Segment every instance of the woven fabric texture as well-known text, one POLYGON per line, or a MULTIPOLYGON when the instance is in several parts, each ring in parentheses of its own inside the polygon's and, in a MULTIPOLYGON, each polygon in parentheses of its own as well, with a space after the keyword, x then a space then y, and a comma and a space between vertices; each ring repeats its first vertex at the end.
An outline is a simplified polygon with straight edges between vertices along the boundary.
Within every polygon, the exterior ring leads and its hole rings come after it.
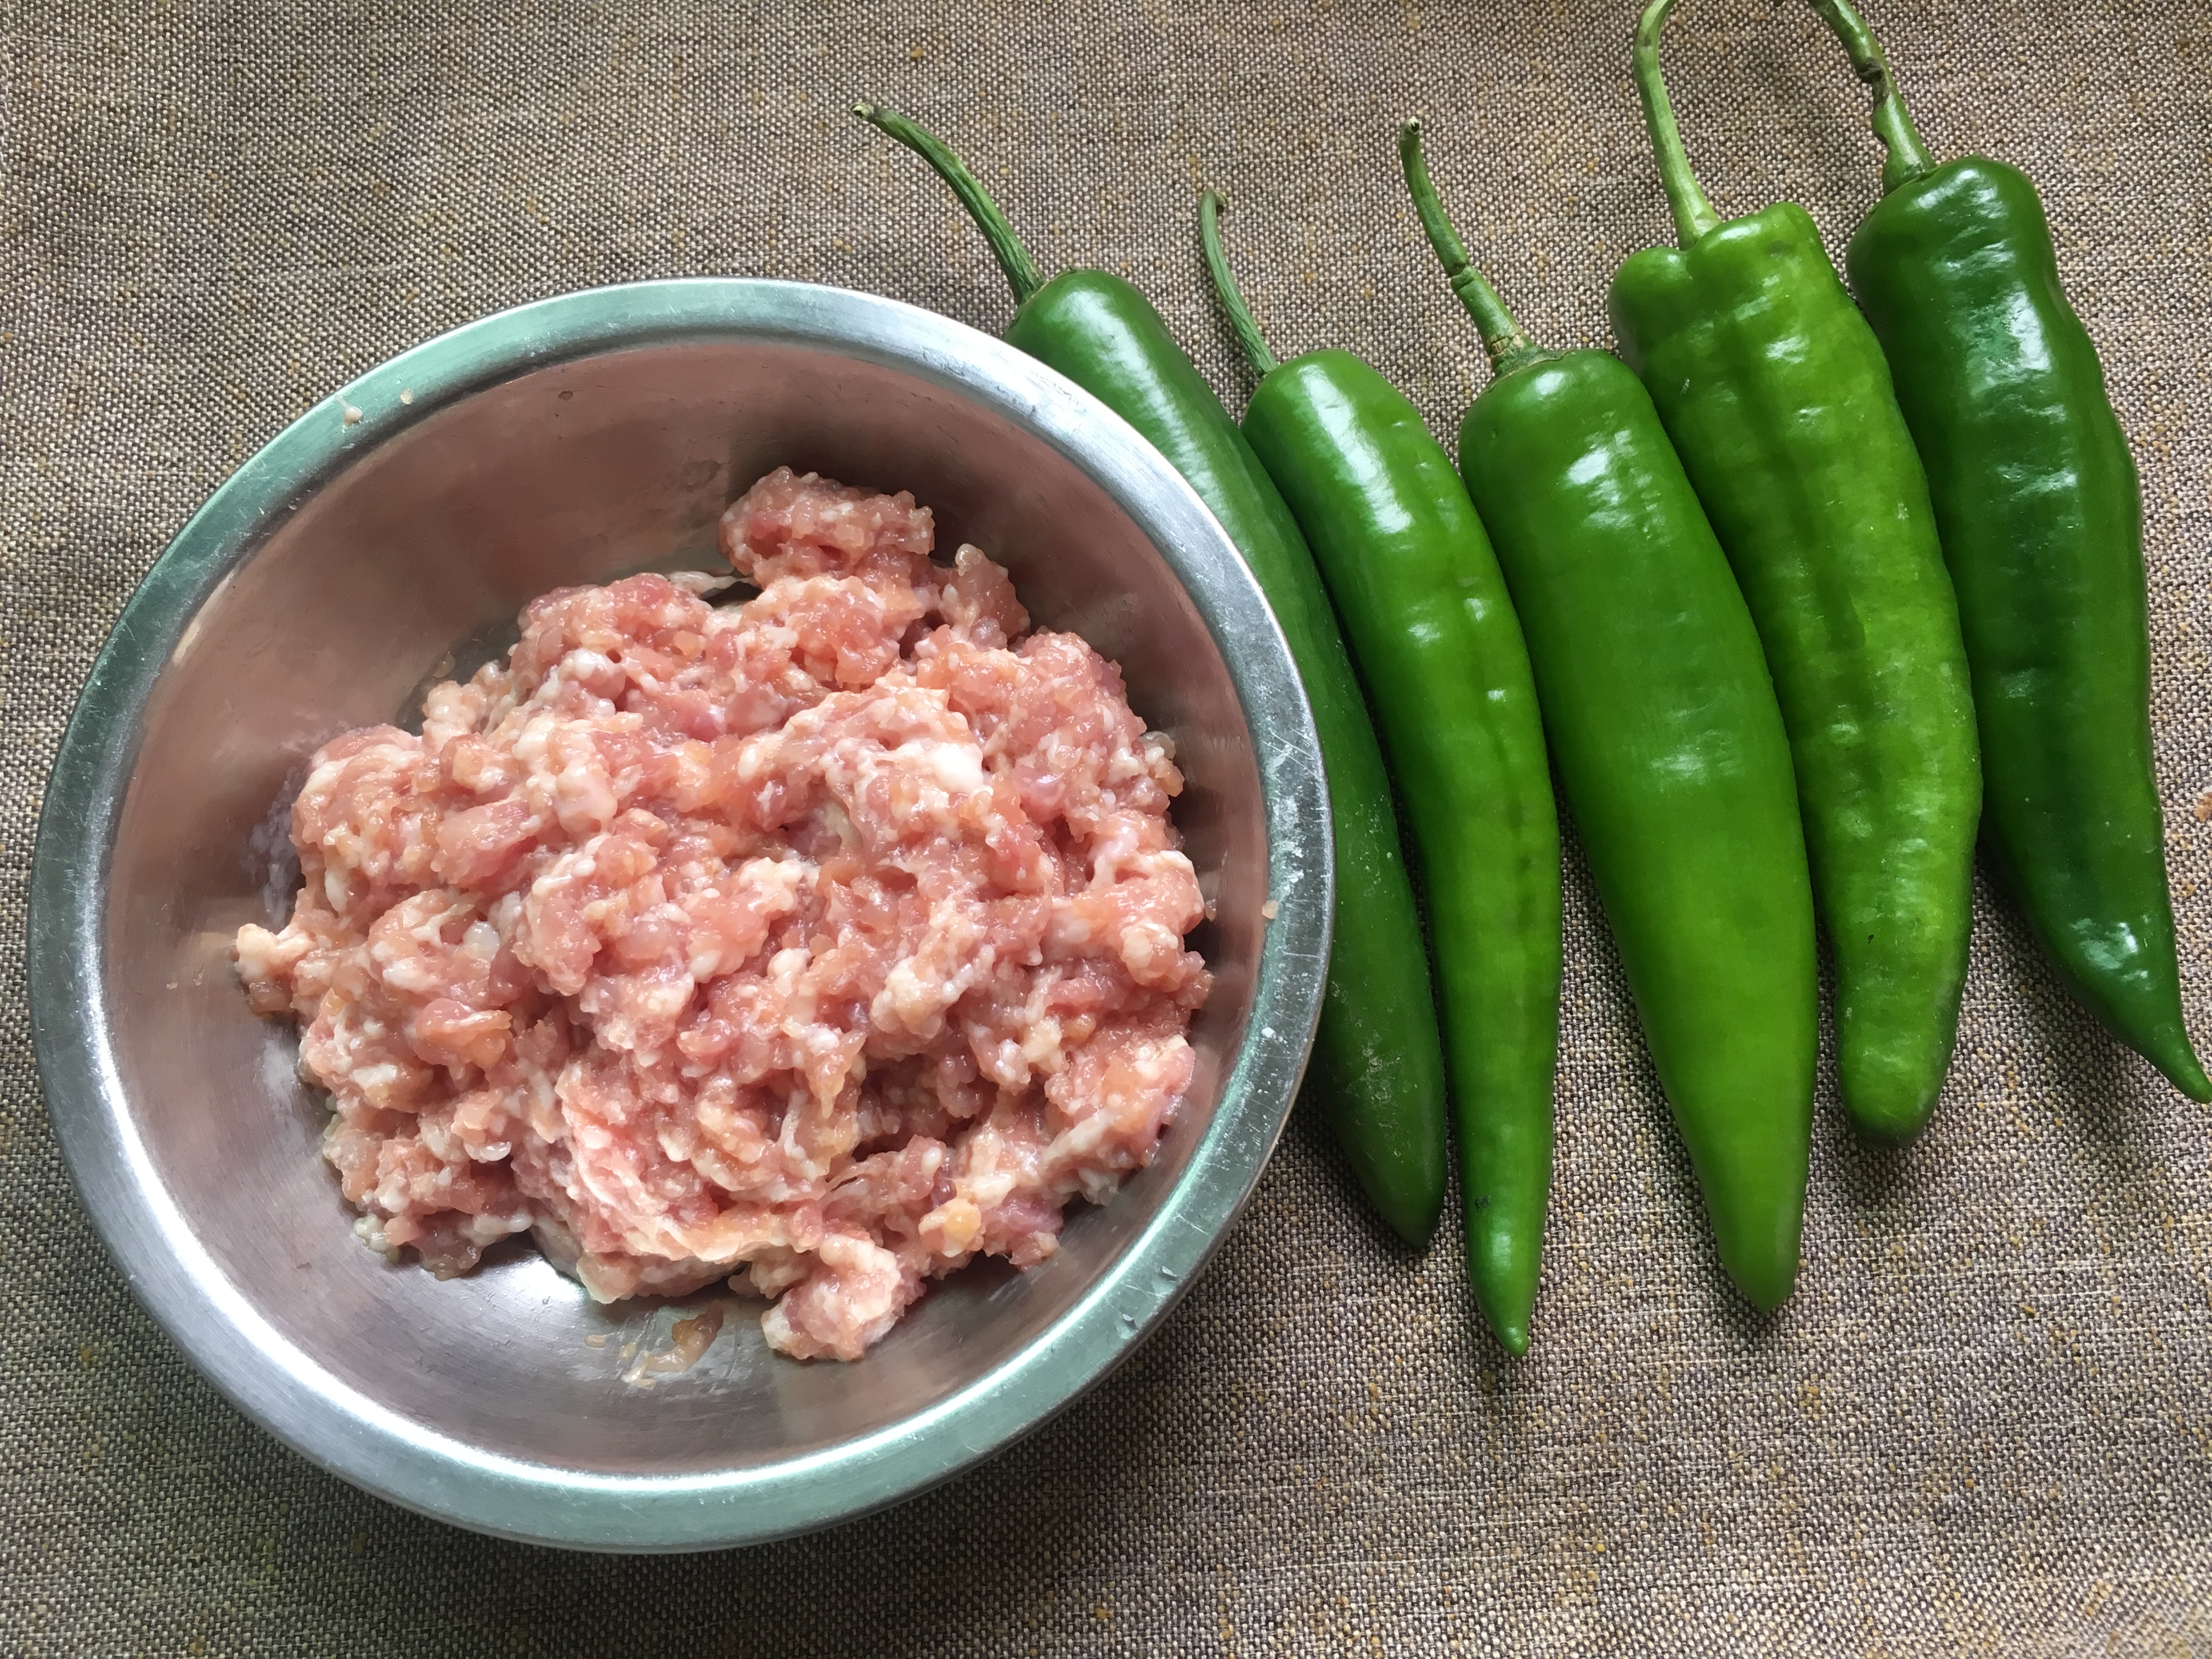
MULTIPOLYGON (((43 1109, 24 1006, 24 900, 43 777, 90 659, 137 580, 225 472, 315 400, 392 353, 493 309, 581 286, 672 274, 775 274, 884 292, 995 330, 1011 313, 997 271, 934 178, 844 111, 860 95, 899 103, 971 155, 1048 268, 1102 264, 1143 284, 1226 397, 1250 389, 1200 281, 1194 187, 1224 189, 1231 255, 1279 349, 1340 343, 1380 364, 1448 435, 1482 376, 1476 343, 1419 240, 1391 154, 1397 119, 1424 115, 1434 170, 1476 254, 1540 338, 1605 344, 1604 286, 1622 257, 1669 234, 1628 71, 1631 0, 1065 0, 763 4, 693 0, 0 0, 0 1655, 526 1655, 2212 1654, 2212 1121, 2110 1042, 2063 997, 2005 902, 1983 890, 1958 1060, 1934 1127, 1902 1153, 1856 1143, 1823 1082, 1800 1291, 1771 1322, 1726 1291, 1584 871, 1571 867, 1558 1176, 1534 1352, 1510 1365, 1473 1320, 1452 1231, 1419 1260, 1384 1242, 1310 1112, 1300 1110, 1247 1216, 1163 1332, 1109 1382, 1022 1445, 945 1488, 860 1524, 737 1556, 584 1558, 477 1538, 385 1506, 276 1445, 204 1385, 137 1307, 77 1206, 43 1109)), ((2212 828, 2191 810, 2212 780, 2212 15, 2202 0, 1885 0, 1875 14, 1930 143, 2018 161, 2044 186, 2068 287, 2100 347, 2144 477, 2160 759, 2191 1022, 2212 1039, 2212 828)), ((1723 214, 1801 200, 1838 248, 1877 188, 1861 91, 1802 0, 1692 0, 1669 31, 1668 64, 1692 154, 1723 214)))

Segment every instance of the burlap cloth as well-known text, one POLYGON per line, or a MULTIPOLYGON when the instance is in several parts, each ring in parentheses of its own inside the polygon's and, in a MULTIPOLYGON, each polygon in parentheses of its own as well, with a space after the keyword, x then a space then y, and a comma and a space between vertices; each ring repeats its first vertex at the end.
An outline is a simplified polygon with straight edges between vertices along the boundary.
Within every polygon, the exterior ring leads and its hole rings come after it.
MULTIPOLYGON (((730 1557, 592 1559, 489 1541, 392 1510, 283 1450, 204 1384, 136 1307, 78 1209, 41 1107, 23 1007, 23 903, 42 778, 88 662, 136 580, 224 472, 325 392, 396 350, 488 311, 579 286, 677 273, 768 273, 884 291, 995 329, 1010 313, 995 268, 921 165, 843 113, 856 94, 895 100, 967 149, 1048 268, 1098 262, 1137 278, 1229 396, 1249 388, 1199 283, 1193 185, 1227 190, 1231 249, 1279 348, 1348 345, 1401 380, 1447 434, 1480 378, 1474 340, 1418 240, 1390 154, 1396 119, 1425 113, 1438 179, 1478 254, 1541 337, 1604 343, 1603 288, 1623 255, 1667 234, 1628 73, 1629 0, 1452 5, 1224 0, 732 5, 705 0, 315 0, 0 1, 0 1654, 526 1656, 562 1654, 2212 1653, 2212 1126, 2062 998, 2006 907, 1984 892, 1957 1066, 1934 1128, 1906 1153, 1865 1151, 1821 1100, 1800 1291, 1769 1324, 1725 1291, 1583 871, 1571 870, 1559 1170, 1534 1353, 1511 1366, 1473 1325, 1453 1236, 1417 1261, 1380 1241, 1310 1114, 1300 1112, 1244 1220, 1162 1334, 1103 1387, 1022 1446, 939 1492, 843 1530, 730 1557)), ((2212 1038, 2211 831, 2190 809, 2212 777, 2205 580, 2212 570, 2212 15, 2202 0, 1890 0, 1877 11, 1930 141, 2021 162, 2045 188, 2067 283, 2100 346, 2144 472, 2160 762, 2192 1021, 2212 1038)), ((1724 214, 1794 196, 1840 240, 1875 193, 1860 94, 1804 5, 1694 0, 1670 33, 1669 64, 1693 155, 1724 214)))

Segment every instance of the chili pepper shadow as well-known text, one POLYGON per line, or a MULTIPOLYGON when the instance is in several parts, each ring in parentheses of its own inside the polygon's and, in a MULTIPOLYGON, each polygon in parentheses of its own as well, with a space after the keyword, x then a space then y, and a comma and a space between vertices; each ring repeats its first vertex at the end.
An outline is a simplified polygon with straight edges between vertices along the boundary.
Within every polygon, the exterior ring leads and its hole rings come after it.
POLYGON ((1992 955, 2022 1019, 2025 1060, 2010 1091, 2039 1115, 2047 1111, 2056 1127, 2069 1129, 2109 1180, 2133 1187, 2157 1157, 2157 1120, 2181 1097, 2152 1067, 2108 1032, 2071 994, 2036 942, 2011 895, 1988 883, 1992 955))

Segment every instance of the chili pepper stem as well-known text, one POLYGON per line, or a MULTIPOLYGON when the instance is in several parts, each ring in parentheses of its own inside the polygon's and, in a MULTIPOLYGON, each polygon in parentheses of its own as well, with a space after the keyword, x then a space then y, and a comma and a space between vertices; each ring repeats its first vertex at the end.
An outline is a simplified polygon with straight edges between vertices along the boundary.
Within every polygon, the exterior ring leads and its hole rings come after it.
POLYGON ((1885 149, 1883 186, 1886 194, 1933 171, 1936 164, 1925 146, 1900 95, 1880 41, 1847 0, 1811 0, 1812 5, 1846 50, 1855 72, 1873 93, 1871 126, 1885 149))
POLYGON ((1520 326, 1488 280, 1473 265, 1461 240, 1440 204, 1421 150, 1419 121, 1412 118, 1401 126, 1399 151, 1405 179, 1428 239, 1439 259, 1452 289, 1476 324, 1495 374, 1502 375, 1554 354, 1533 342, 1520 326))
POLYGON ((1008 282, 1018 306, 1025 302, 1042 283, 1036 266, 1000 209, 963 162, 941 141, 902 114, 887 106, 862 102, 853 105, 851 112, 921 157, 953 191, 987 241, 1008 282))
POLYGON ((1693 173, 1666 88, 1660 64, 1660 42, 1665 22, 1679 0, 1651 0, 1638 21, 1633 52, 1633 71, 1662 181, 1682 247, 1689 247, 1717 226, 1719 218, 1693 173))
POLYGON ((1247 361, 1256 374, 1263 377, 1279 365, 1238 287, 1221 244, 1218 226, 1221 198, 1211 188, 1203 191, 1200 204, 1200 234, 1204 258, 1217 296, 1227 315, 1247 361))

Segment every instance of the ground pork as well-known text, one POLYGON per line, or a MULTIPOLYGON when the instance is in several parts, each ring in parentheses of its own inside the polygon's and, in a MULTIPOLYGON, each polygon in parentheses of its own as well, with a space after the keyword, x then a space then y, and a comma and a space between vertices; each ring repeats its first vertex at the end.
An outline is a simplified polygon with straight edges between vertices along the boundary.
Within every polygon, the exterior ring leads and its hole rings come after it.
POLYGON ((1131 713, 1118 670, 1073 634, 1032 631, 1006 572, 970 545, 938 564, 929 509, 782 469, 757 482, 723 517, 722 549, 757 598, 716 605, 706 580, 649 574, 549 593, 527 607, 507 658, 428 694, 420 736, 386 726, 343 734, 317 753, 291 815, 302 884, 289 924, 239 931, 236 966, 255 1008, 300 1021, 301 1071, 334 1104, 323 1146, 368 1245, 448 1274, 468 1271, 491 1243, 526 1230, 598 1299, 684 1292, 719 1278, 768 1298, 768 1341, 790 1356, 858 1358, 936 1279, 983 1255, 1029 1267, 1051 1255, 1070 1200, 1102 1201, 1151 1156, 1194 1071, 1186 1031, 1209 978, 1182 939, 1203 915, 1199 886, 1168 815, 1181 781, 1169 743, 1131 713))

